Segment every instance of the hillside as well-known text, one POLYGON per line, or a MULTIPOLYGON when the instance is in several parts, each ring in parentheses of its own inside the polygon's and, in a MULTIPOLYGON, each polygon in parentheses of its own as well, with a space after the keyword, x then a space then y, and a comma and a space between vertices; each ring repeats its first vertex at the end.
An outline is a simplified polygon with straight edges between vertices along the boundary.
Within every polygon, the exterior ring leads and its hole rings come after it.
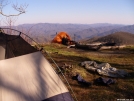
MULTIPOLYGON (((105 26, 101 27, 98 27, 85 29, 81 31, 74 33, 75 34, 81 36, 81 39, 88 38, 90 38, 98 36, 99 35, 97 34, 108 32, 106 31, 110 31, 121 27, 123 26, 105 26)), ((99 36, 104 36, 102 35, 104 34, 100 35, 99 36)), ((79 38, 79 40, 80 40, 80 39, 79 38)))
POLYGON ((111 34, 115 32, 123 31, 124 32, 128 32, 134 34, 134 25, 124 26, 126 25, 111 24, 105 23, 89 24, 67 24, 51 23, 38 23, 34 24, 24 24, 16 26, 11 27, 13 28, 23 32, 24 33, 28 35, 34 39, 38 42, 43 43, 49 42, 53 39, 56 34, 57 31, 57 33, 61 31, 67 32, 70 36, 71 36, 72 40, 78 41, 84 39, 84 40, 87 39, 95 37, 98 37, 107 35, 111 34))
POLYGON ((95 42, 108 42, 112 43, 113 42, 117 44, 118 45, 134 45, 134 34, 129 33, 125 32, 115 32, 115 33, 102 37, 97 39, 95 42))
POLYGON ((107 35, 103 37, 99 37, 89 38, 91 39, 81 41, 81 42, 86 43, 99 42, 103 42, 116 43, 116 45, 134 45, 134 34, 133 34, 126 32, 115 32, 115 33, 108 35, 107 35))
POLYGON ((134 25, 128 25, 130 26, 125 26, 118 28, 114 29, 101 33, 97 34, 97 36, 104 36, 117 32, 128 32, 134 34, 134 25))
POLYGON ((23 27, 23 31, 24 31, 31 36, 39 40, 39 39, 43 41, 39 41, 42 42, 50 42, 54 37, 56 33, 57 32, 64 31, 68 33, 72 38, 73 40, 74 38, 74 34, 75 36, 75 41, 78 41, 82 39, 87 39, 95 37, 99 37, 111 34, 117 32, 121 31, 124 32, 128 32, 134 34, 134 25, 129 25, 129 26, 108 24, 60 24, 44 23, 41 23, 37 24, 29 24, 19 25, 18 28, 20 31, 23 27))
POLYGON ((73 40, 74 38, 74 34, 77 41, 82 39, 87 38, 91 36, 97 35, 97 34, 105 32, 116 28, 119 28, 125 25, 121 25, 111 24, 105 23, 89 24, 60 24, 56 23, 58 24, 52 23, 39 23, 37 24, 25 24, 17 26, 17 29, 22 30, 23 28, 23 32, 24 31, 31 36, 36 36, 36 37, 40 35, 40 36, 44 36, 44 38, 42 39, 48 40, 48 41, 53 39, 57 31, 58 32, 63 31, 68 33, 72 38, 73 40), (46 37, 48 38, 45 38, 46 37))
MULTIPOLYGON (((48 42, 49 42, 55 37, 56 33, 57 31, 57 33, 61 31, 65 31, 66 32, 73 37, 74 35, 73 33, 89 28, 91 27, 87 24, 60 24, 56 23, 58 24, 54 23, 39 23, 35 24, 24 24, 13 27, 16 28, 21 31, 25 33, 36 40, 36 41, 41 43, 48 42)), ((77 36, 80 37, 82 36, 77 36)))

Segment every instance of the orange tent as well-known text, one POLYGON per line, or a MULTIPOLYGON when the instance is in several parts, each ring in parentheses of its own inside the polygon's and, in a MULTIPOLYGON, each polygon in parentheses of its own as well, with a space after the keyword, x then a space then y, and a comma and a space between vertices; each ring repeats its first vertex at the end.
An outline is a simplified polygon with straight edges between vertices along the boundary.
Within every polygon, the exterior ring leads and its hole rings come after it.
POLYGON ((52 41, 52 42, 56 43, 60 43, 61 44, 62 43, 62 39, 65 38, 67 38, 70 42, 71 40, 71 39, 69 35, 65 32, 59 32, 52 41))

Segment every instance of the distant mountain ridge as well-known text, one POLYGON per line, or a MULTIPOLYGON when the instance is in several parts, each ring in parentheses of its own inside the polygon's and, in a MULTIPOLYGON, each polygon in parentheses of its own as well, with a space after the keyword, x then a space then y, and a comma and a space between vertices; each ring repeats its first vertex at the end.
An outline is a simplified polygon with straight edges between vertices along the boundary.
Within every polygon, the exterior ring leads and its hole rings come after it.
POLYGON ((74 34, 83 36, 81 37, 82 39, 87 38, 91 38, 97 36, 99 35, 97 34, 103 33, 109 31, 110 31, 117 28, 121 28, 123 26, 104 26, 106 27, 102 26, 104 27, 98 27, 85 29, 81 31, 74 33, 74 34))
POLYGON ((104 36, 99 38, 98 36, 98 38, 90 39, 83 41, 83 43, 87 44, 88 43, 101 42, 112 43, 116 43, 116 45, 134 45, 134 34, 133 34, 126 32, 115 32, 115 33, 104 36))
POLYGON ((108 35, 113 33, 122 31, 123 32, 128 32, 134 34, 134 25, 130 25, 128 26, 121 27, 119 28, 113 29, 109 31, 104 32, 99 34, 96 35, 98 36, 103 36, 108 35))
POLYGON ((63 31, 68 33, 72 38, 73 41, 75 39, 76 41, 84 39, 87 39, 95 37, 107 35, 115 32, 118 31, 128 32, 134 34, 134 25, 129 25, 129 26, 117 24, 102 23, 92 24, 66 24, 50 23, 39 23, 35 24, 24 24, 16 26, 11 27, 13 28, 23 32, 33 38, 38 42, 44 43, 45 42, 49 42, 53 39, 56 34, 56 32, 59 33, 57 32, 63 31))

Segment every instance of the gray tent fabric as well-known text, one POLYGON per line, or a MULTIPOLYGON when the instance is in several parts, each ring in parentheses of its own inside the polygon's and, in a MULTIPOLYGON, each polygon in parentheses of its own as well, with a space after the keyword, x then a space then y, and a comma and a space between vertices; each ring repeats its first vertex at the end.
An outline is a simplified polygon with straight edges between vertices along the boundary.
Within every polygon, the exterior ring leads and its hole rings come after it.
POLYGON ((81 62, 81 66, 84 66, 87 70, 94 71, 95 72, 96 70, 98 74, 107 76, 112 77, 124 77, 128 75, 128 73, 126 71, 117 69, 118 68, 112 67, 111 66, 109 63, 104 63, 98 64, 94 61, 83 61, 85 62, 81 62))
POLYGON ((10 35, 0 32, 0 101, 74 101, 71 95, 66 87, 60 78, 54 70, 47 59, 43 56, 41 52, 36 49, 29 44, 19 35, 10 35))
POLYGON ((40 101, 49 99, 53 97, 55 97, 56 100, 50 100, 53 101, 73 101, 70 95, 68 90, 63 83, 59 77, 55 72, 49 63, 42 55, 40 52, 36 52, 25 55, 0 61, 0 101, 40 101), (60 97, 58 98, 58 95, 60 95, 60 97), (59 99, 61 99, 63 100, 58 100, 59 99))

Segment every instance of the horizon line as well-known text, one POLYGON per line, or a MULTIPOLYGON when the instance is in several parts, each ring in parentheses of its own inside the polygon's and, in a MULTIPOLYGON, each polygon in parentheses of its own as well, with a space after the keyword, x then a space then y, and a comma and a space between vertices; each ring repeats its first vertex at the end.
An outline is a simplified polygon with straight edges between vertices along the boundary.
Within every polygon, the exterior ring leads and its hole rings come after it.
POLYGON ((106 22, 102 23, 89 23, 91 24, 85 23, 59 23, 45 22, 40 22, 36 23, 25 23, 13 25, 15 26, 27 24, 31 25, 29 24, 68 24, 81 25, 88 25, 99 24, 103 24, 116 25, 134 25, 134 24, 127 24, 113 23, 104 23, 106 22))

